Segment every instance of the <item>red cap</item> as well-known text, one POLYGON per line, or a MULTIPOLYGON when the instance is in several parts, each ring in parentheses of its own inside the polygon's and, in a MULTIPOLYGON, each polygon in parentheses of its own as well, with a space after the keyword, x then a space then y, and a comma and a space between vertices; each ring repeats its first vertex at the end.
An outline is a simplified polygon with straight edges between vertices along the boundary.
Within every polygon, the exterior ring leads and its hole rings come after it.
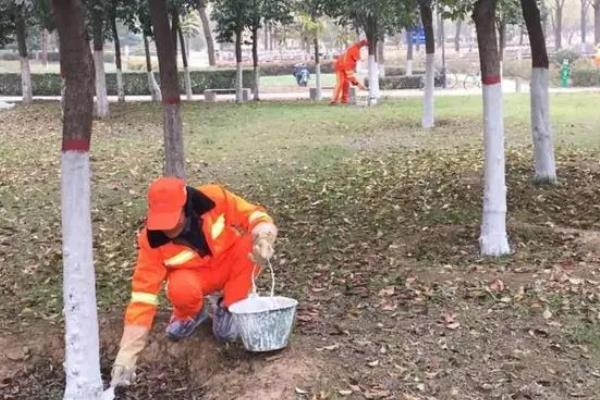
POLYGON ((187 198, 186 185, 182 179, 170 177, 156 179, 150 186, 148 192, 148 209, 146 226, 148 230, 169 230, 174 228, 179 221, 187 198))
POLYGON ((368 40, 366 39, 364 39, 360 41, 359 44, 361 47, 369 45, 368 44, 368 40))

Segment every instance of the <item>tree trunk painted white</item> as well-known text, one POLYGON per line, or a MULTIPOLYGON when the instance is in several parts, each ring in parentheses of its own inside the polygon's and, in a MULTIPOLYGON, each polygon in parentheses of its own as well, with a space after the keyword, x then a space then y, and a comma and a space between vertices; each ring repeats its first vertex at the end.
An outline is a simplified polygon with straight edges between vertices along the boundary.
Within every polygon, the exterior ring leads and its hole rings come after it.
POLYGON ((426 55, 426 63, 425 80, 423 104, 423 111, 422 124, 423 128, 434 128, 434 61, 435 55, 430 53, 426 55))
POLYGON ((557 179, 554 155, 554 149, 549 114, 549 98, 548 94, 549 78, 549 72, 547 68, 532 68, 532 73, 530 86, 531 118, 532 132, 534 148, 535 168, 535 180, 540 182, 555 183, 557 179))
POLYGON ((189 69, 188 67, 184 67, 184 79, 186 94, 186 99, 191 101, 192 99, 192 95, 191 78, 190 74, 189 69))
POLYGON ((236 66, 236 79, 235 83, 236 85, 235 89, 236 103, 242 103, 243 101, 243 92, 242 94, 243 84, 242 63, 237 61, 236 66))
POLYGON ((161 91, 152 71, 148 71, 147 73, 148 79, 148 83, 150 90, 152 98, 152 101, 158 101, 158 102, 162 101, 161 91))
POLYGON ((316 63, 318 64, 315 64, 315 83, 316 93, 315 100, 317 101, 321 101, 322 99, 322 94, 321 73, 321 67, 320 63, 316 63))
POLYGON ((406 63, 406 76, 411 76, 413 73, 413 61, 412 59, 408 59, 406 63))
POLYGON ((378 64, 373 53, 368 56, 368 68, 369 94, 369 98, 368 105, 376 105, 378 101, 380 95, 379 90, 379 83, 378 64))
POLYGON ((28 57, 20 57, 21 72, 22 94, 22 99, 24 103, 28 104, 33 101, 32 96, 32 88, 30 66, 28 57))
POLYGON ((65 371, 67 375, 64 400, 101 399, 103 389, 100 371, 99 348, 99 333, 97 314, 92 245, 92 231, 90 207, 90 176, 89 155, 87 151, 67 151, 62 152, 61 161, 61 198, 63 245, 64 291, 63 295, 65 326, 65 371))
POLYGON ((507 210, 506 201, 507 191, 505 181, 505 158, 504 139, 502 85, 500 82, 483 86, 484 128, 484 148, 485 152, 484 171, 484 187, 483 214, 479 241, 481 254, 485 256, 500 256, 510 253, 506 230, 506 214, 507 210))
POLYGON ((259 91, 260 93, 260 72, 259 68, 257 66, 253 67, 253 100, 257 102, 260 98, 259 91))
POLYGON ((124 89, 122 71, 121 69, 117 69, 116 78, 117 76, 117 83, 118 101, 120 102, 124 102, 125 100, 125 93, 124 89))
POLYGON ((109 107, 106 86, 103 51, 101 50, 95 50, 94 53, 95 76, 96 92, 96 116, 99 118, 106 118, 109 114, 109 107))

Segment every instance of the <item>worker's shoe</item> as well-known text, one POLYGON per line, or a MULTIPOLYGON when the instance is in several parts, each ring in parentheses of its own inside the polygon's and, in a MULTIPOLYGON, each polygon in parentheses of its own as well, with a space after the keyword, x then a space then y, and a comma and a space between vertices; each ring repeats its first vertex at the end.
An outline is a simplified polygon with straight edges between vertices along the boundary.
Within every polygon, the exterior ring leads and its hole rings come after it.
POLYGON ((213 333, 216 339, 220 342, 233 342, 237 340, 240 336, 239 329, 237 325, 234 320, 232 315, 226 308, 219 304, 216 308, 214 312, 213 319, 213 333))
POLYGON ((166 329, 166 333, 168 338, 173 341, 178 341, 190 337, 201 323, 205 321, 209 318, 209 313, 206 307, 203 307, 196 316, 183 319, 178 318, 173 315, 169 324, 166 329))

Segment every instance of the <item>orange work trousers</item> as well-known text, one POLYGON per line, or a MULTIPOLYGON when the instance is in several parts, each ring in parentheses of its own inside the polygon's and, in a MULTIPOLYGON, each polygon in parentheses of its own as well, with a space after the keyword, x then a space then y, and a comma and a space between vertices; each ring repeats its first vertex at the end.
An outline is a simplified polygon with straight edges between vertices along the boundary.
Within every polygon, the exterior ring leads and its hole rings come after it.
POLYGON ((167 274, 167 296, 172 304, 175 317, 183 319, 195 316, 203 308, 204 296, 219 291, 223 291, 223 306, 228 307, 236 302, 247 298, 252 286, 252 273, 258 274, 260 268, 249 259, 252 248, 252 238, 250 234, 240 238, 236 244, 214 259, 205 267, 190 269, 185 268, 179 269, 174 269, 167 274))
POLYGON ((337 103, 341 101, 343 103, 349 103, 349 94, 350 82, 347 77, 345 71, 341 70, 336 70, 336 84, 331 102, 332 103, 337 103))

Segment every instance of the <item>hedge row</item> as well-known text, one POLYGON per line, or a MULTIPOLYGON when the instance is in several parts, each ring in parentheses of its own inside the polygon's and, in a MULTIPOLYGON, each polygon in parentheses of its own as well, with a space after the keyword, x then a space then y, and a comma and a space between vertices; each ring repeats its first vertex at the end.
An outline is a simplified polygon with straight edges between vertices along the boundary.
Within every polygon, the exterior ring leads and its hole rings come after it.
MULTIPOLYGON (((379 79, 379 83, 380 89, 384 90, 405 89, 419 89, 421 86, 421 82, 424 77, 424 74, 414 74, 416 75, 404 76, 387 76, 379 79)), ((434 79, 434 83, 436 87, 442 87, 442 83, 441 76, 436 76, 434 79)), ((368 80, 366 77, 363 84, 368 87, 368 80)))
MULTIPOLYGON (((202 94, 206 88, 235 88, 235 70, 217 70, 215 71, 191 71, 192 90, 194 94, 202 94)), ((57 74, 32 74, 32 80, 33 94, 41 96, 58 96, 61 92, 61 77, 57 74)), ((150 95, 147 73, 129 73, 123 73, 124 90, 126 95, 150 95)), ((20 74, 10 73, 0 74, 0 95, 11 96, 17 96, 21 95, 21 81, 20 74)), ((117 90, 116 73, 107 73, 106 78, 107 90, 109 95, 117 95, 117 90)), ((243 76, 244 87, 251 87, 253 82, 252 71, 246 69, 243 76)), ((185 93, 183 72, 180 72, 179 80, 181 93, 185 93)), ((159 73, 154 73, 157 80, 159 80, 159 73)))

